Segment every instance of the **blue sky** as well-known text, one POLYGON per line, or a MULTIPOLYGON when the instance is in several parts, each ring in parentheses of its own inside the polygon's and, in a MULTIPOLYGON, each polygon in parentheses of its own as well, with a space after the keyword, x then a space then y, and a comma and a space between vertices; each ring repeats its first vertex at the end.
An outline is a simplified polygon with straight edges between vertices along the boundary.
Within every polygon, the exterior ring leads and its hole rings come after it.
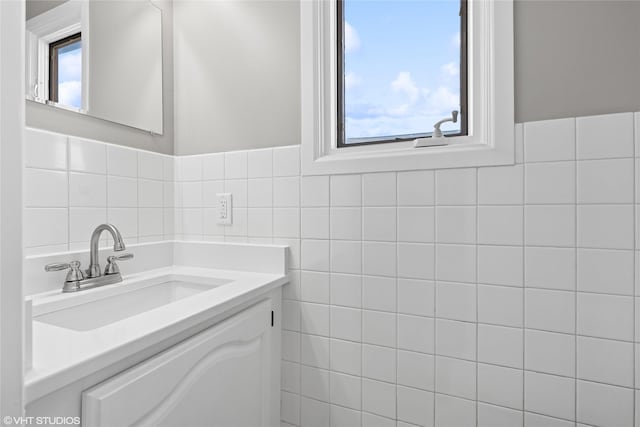
MULTIPOLYGON (((459 110, 459 73, 460 35, 459 0, 345 0, 345 102, 347 138, 398 135, 433 131, 433 123, 449 115, 452 110, 459 110)), ((442 126, 442 130, 459 130, 459 124, 442 126)))
POLYGON ((62 48, 59 52, 58 63, 58 101, 60 104, 77 108, 81 108, 81 94, 82 56, 81 41, 62 48))

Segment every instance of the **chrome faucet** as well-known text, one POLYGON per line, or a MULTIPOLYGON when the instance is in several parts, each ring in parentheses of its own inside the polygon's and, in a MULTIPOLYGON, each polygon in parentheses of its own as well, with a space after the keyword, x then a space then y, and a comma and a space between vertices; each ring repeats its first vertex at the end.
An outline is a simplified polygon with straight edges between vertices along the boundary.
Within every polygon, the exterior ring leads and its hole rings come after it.
POLYGON ((99 255, 98 248, 100 236, 104 230, 108 231, 112 236, 114 240, 114 245, 113 250, 119 252, 125 250, 125 245, 119 230, 114 226, 110 224, 100 224, 92 233, 90 244, 90 263, 89 267, 86 271, 86 275, 80 270, 80 261, 72 261, 68 263, 53 263, 45 266, 45 271, 57 271, 69 269, 62 291, 65 292, 74 292, 82 290, 122 282, 122 277, 116 261, 128 260, 133 258, 133 254, 125 254, 118 256, 109 256, 107 259, 107 265, 103 275, 99 263, 99 255))
POLYGON ((113 250, 117 252, 125 250, 125 245, 118 229, 114 226, 110 224, 100 224, 92 233, 90 244, 90 264, 86 274, 90 278, 100 277, 102 273, 100 269, 98 251, 99 240, 103 231, 107 231, 112 235, 114 242, 113 250))

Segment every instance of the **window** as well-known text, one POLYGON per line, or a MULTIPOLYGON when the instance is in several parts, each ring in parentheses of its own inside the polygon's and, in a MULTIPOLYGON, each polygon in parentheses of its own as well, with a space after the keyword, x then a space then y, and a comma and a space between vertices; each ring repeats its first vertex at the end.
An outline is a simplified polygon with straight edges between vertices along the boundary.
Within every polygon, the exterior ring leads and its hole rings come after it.
POLYGON ((43 103, 55 103, 59 106, 76 111, 87 111, 87 99, 88 41, 88 34, 86 21, 88 2, 67 1, 26 21, 26 43, 25 90, 27 99, 43 103))
MULTIPOLYGON (((302 174, 307 175, 469 167, 514 164, 515 155, 514 89, 513 68, 513 0, 443 0, 436 2, 429 0, 307 0, 300 4, 301 58, 301 140, 302 174), (407 63, 397 67, 396 74, 387 73, 383 84, 372 84, 372 91, 363 83, 371 76, 362 74, 361 87, 368 90, 364 102, 378 97, 378 108, 374 104, 369 122, 356 122, 358 110, 349 105, 357 99, 345 87, 357 83, 357 66, 355 51, 345 53, 348 30, 360 31, 360 51, 369 54, 371 41, 378 37, 380 46, 384 46, 387 40, 394 40, 391 47, 385 46, 386 51, 406 59, 407 63), (433 115, 423 114, 398 126, 382 126, 384 117, 398 118, 408 111, 399 97, 404 95, 404 104, 417 105, 427 99, 421 89, 438 89, 437 80, 402 73, 424 72, 427 54, 437 57, 442 64, 431 67, 431 74, 442 71, 442 65, 456 77, 451 79, 450 92, 458 91, 446 102, 433 102, 440 110, 434 108, 433 115), (449 50, 445 63, 441 43, 423 42, 431 51, 410 40, 402 43, 391 33, 410 34, 401 24, 412 12, 406 11, 392 21, 393 8, 437 7, 431 3, 445 3, 449 10, 436 19, 417 18, 420 24, 408 20, 410 29, 429 28, 438 40, 451 40, 453 25, 460 29, 460 51, 449 50), (374 21, 374 38, 357 21, 356 10, 372 13, 368 7, 381 9, 374 21), (442 124, 443 138, 430 137, 436 117, 444 120, 454 109, 460 111, 458 124, 442 124), (397 97, 392 103, 374 92, 382 89, 397 97), (376 139, 398 141, 393 143, 375 143, 376 139), (432 49, 442 49, 437 53, 432 53, 432 49)), ((394 62, 393 56, 380 61, 379 69, 390 69, 394 62)), ((375 65, 360 64, 361 69, 370 72, 375 65)))
POLYGON ((466 57, 467 43, 466 0, 423 1, 405 0, 337 0, 337 103, 338 147, 404 141, 431 136, 435 123, 452 115, 452 111, 459 113, 455 122, 443 122, 442 129, 447 136, 467 134, 466 90, 467 76, 466 57))
POLYGON ((49 101, 72 107, 81 108, 82 76, 82 44, 81 33, 78 33, 49 44, 49 101))

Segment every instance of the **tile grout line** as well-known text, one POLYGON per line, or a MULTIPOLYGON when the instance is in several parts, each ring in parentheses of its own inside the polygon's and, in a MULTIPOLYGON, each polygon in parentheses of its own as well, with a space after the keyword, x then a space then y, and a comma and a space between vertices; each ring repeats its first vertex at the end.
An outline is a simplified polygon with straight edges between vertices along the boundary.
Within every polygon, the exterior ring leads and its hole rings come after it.
POLYGON ((636 335, 636 319, 638 315, 636 308, 636 276, 638 267, 636 254, 637 248, 638 234, 637 214, 638 216, 637 203, 638 203, 637 196, 637 173, 638 175, 637 164, 636 140, 638 137, 638 133, 636 116, 637 112, 632 115, 633 124, 632 128, 633 134, 633 145, 632 149, 633 153, 633 182, 632 186, 633 190, 633 249, 633 300, 632 308, 633 312, 633 344, 632 348, 633 362, 632 372, 633 376, 632 380, 633 384, 632 418, 635 424, 637 424, 637 395, 638 393, 636 389, 638 385, 636 382, 637 370, 636 361, 638 356, 637 352, 636 335))
POLYGON ((327 176, 326 180, 327 184, 327 194, 328 198, 327 203, 327 215, 328 229, 327 229, 329 240, 328 238, 329 248, 329 264, 328 268, 329 288, 328 292, 329 296, 329 300, 327 305, 328 315, 328 327, 329 327, 327 340, 328 356, 328 376, 329 391, 328 395, 329 419, 331 425, 331 416, 332 408, 331 408, 333 400, 331 393, 331 388, 333 368, 333 364, 331 358, 332 337, 331 328, 331 275, 333 272, 333 268, 331 260, 332 258, 331 224, 330 205, 331 207, 331 176, 327 176))
MULTIPOLYGON (((222 183, 222 191, 226 193, 226 154, 224 153, 221 155, 222 159, 221 177, 222 183)), ((227 227, 222 223, 222 242, 226 241, 227 227)), ((231 214, 232 222, 234 217, 233 212, 233 198, 232 196, 231 210, 231 214)), ((218 208, 217 197, 215 203, 214 201, 216 212, 218 208)))
POLYGON ((202 241, 205 241, 205 217, 204 200, 205 196, 204 183, 204 164, 203 157, 200 157, 199 161, 200 165, 200 182, 199 180, 200 188, 200 208, 201 216, 200 220, 201 236, 202 241))
MULTIPOLYGON (((109 168, 109 165, 106 145, 104 148, 104 153, 105 163, 104 161, 105 169, 105 218, 108 225, 110 223, 109 206, 109 176, 108 172, 109 168)), ((106 239, 109 241, 109 238, 106 239)))
POLYGON ((577 423, 578 417, 578 384, 577 380, 578 376, 578 293, 578 236, 578 196, 579 192, 578 175, 578 137, 577 120, 573 118, 574 134, 574 158, 573 162, 574 166, 574 204, 574 256, 574 313, 574 376, 574 423, 577 423))
POLYGON ((396 335, 394 356, 395 360, 395 381, 396 403, 396 420, 398 420, 398 358, 399 336, 399 326, 398 303, 398 263, 399 259, 398 246, 398 228, 399 224, 398 219, 398 206, 399 202, 398 187, 398 177, 399 173, 395 172, 393 176, 395 180, 395 254, 395 273, 394 277, 395 287, 395 335, 396 335))
POLYGON ((475 240, 475 307, 476 311, 475 316, 475 412, 476 416, 475 425, 478 425, 479 416, 478 393, 478 380, 479 376, 478 355, 479 345, 478 306, 478 292, 479 270, 479 231, 480 233, 479 224, 479 210, 478 206, 479 200, 479 168, 475 168, 475 175, 476 179, 475 186, 475 196, 476 200, 475 211, 475 225, 476 227, 475 240))
MULTIPOLYGON (((299 217, 298 231, 300 251, 299 263, 300 273, 299 284, 300 288, 297 296, 298 300, 295 307, 298 317, 298 359, 300 376, 299 375, 298 404, 298 414, 299 418, 298 423, 302 426, 302 376, 303 376, 302 369, 302 330, 301 326, 302 322, 301 298, 302 286, 302 239, 301 228, 302 220, 301 222, 302 202, 301 204, 302 196, 302 180, 301 171, 298 174, 299 181, 298 190, 298 219, 299 217)), ((301 165, 301 153, 298 154, 298 165, 301 165)))
POLYGON ((436 420, 437 402, 436 397, 437 393, 436 382, 437 360, 436 354, 437 352, 437 310, 436 302, 437 270, 437 255, 438 247, 436 235, 437 231, 437 175, 437 171, 433 169, 433 243, 434 248, 433 253, 433 320, 433 333, 434 337, 433 350, 433 382, 433 426, 436 426, 436 420))
POLYGON ((249 150, 245 150, 245 160, 244 158, 245 166, 245 172, 243 180, 245 181, 245 185, 247 198, 246 207, 246 223, 245 237, 244 239, 248 244, 249 240, 249 227, 250 223, 249 218, 249 159, 248 161, 249 155, 249 150))
POLYGON ((65 139, 65 148, 66 166, 67 186, 66 190, 67 194, 67 237, 66 246, 68 251, 72 250, 71 249, 71 201, 70 188, 71 184, 70 179, 70 147, 68 135, 65 139))
POLYGON ((523 425, 526 411, 526 399, 525 401, 526 389, 525 360, 525 338, 526 316, 526 255, 527 251, 526 238, 526 223, 527 217, 524 203, 526 199, 526 174, 527 167, 526 150, 525 125, 523 124, 521 128, 521 137, 523 144, 523 159, 522 172, 523 176, 522 181, 522 192, 521 201, 523 204, 522 214, 523 220, 523 228, 522 232, 523 238, 523 248, 522 259, 523 263, 522 276, 522 295, 521 299, 522 303, 522 327, 521 331, 522 347, 522 353, 521 358, 522 362, 522 366, 521 370, 522 374, 522 409, 523 425))
POLYGON ((361 236, 360 234, 361 257, 361 271, 359 279, 360 287, 360 308, 359 312, 360 318, 360 373, 361 395, 361 423, 364 410, 364 395, 363 388, 364 390, 363 370, 364 348, 363 336, 364 334, 364 320, 363 312, 364 300, 363 293, 364 274, 365 270, 364 265, 365 254, 364 233, 364 179, 365 175, 361 173, 360 178, 360 228, 361 236))
MULTIPOLYGON (((226 153, 222 153, 222 184, 223 188, 222 189, 223 193, 227 193, 226 157, 227 157, 226 153)), ((221 224, 222 228, 222 233, 223 239, 222 237, 223 242, 226 242, 228 228, 226 224, 221 224)), ((232 197, 232 205, 231 209, 232 221, 234 220, 233 208, 234 204, 235 204, 232 197)), ((218 202, 216 196, 215 207, 216 211, 219 209, 218 202)), ((216 212, 216 217, 218 214, 216 212)))

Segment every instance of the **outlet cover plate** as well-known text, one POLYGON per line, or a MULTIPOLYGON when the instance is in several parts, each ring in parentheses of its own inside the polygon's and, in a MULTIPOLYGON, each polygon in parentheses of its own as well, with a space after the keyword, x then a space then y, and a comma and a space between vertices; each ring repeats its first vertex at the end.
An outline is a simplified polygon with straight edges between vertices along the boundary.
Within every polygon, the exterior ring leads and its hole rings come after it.
POLYGON ((228 225, 232 224, 232 193, 216 193, 217 207, 217 224, 223 224, 228 225))

